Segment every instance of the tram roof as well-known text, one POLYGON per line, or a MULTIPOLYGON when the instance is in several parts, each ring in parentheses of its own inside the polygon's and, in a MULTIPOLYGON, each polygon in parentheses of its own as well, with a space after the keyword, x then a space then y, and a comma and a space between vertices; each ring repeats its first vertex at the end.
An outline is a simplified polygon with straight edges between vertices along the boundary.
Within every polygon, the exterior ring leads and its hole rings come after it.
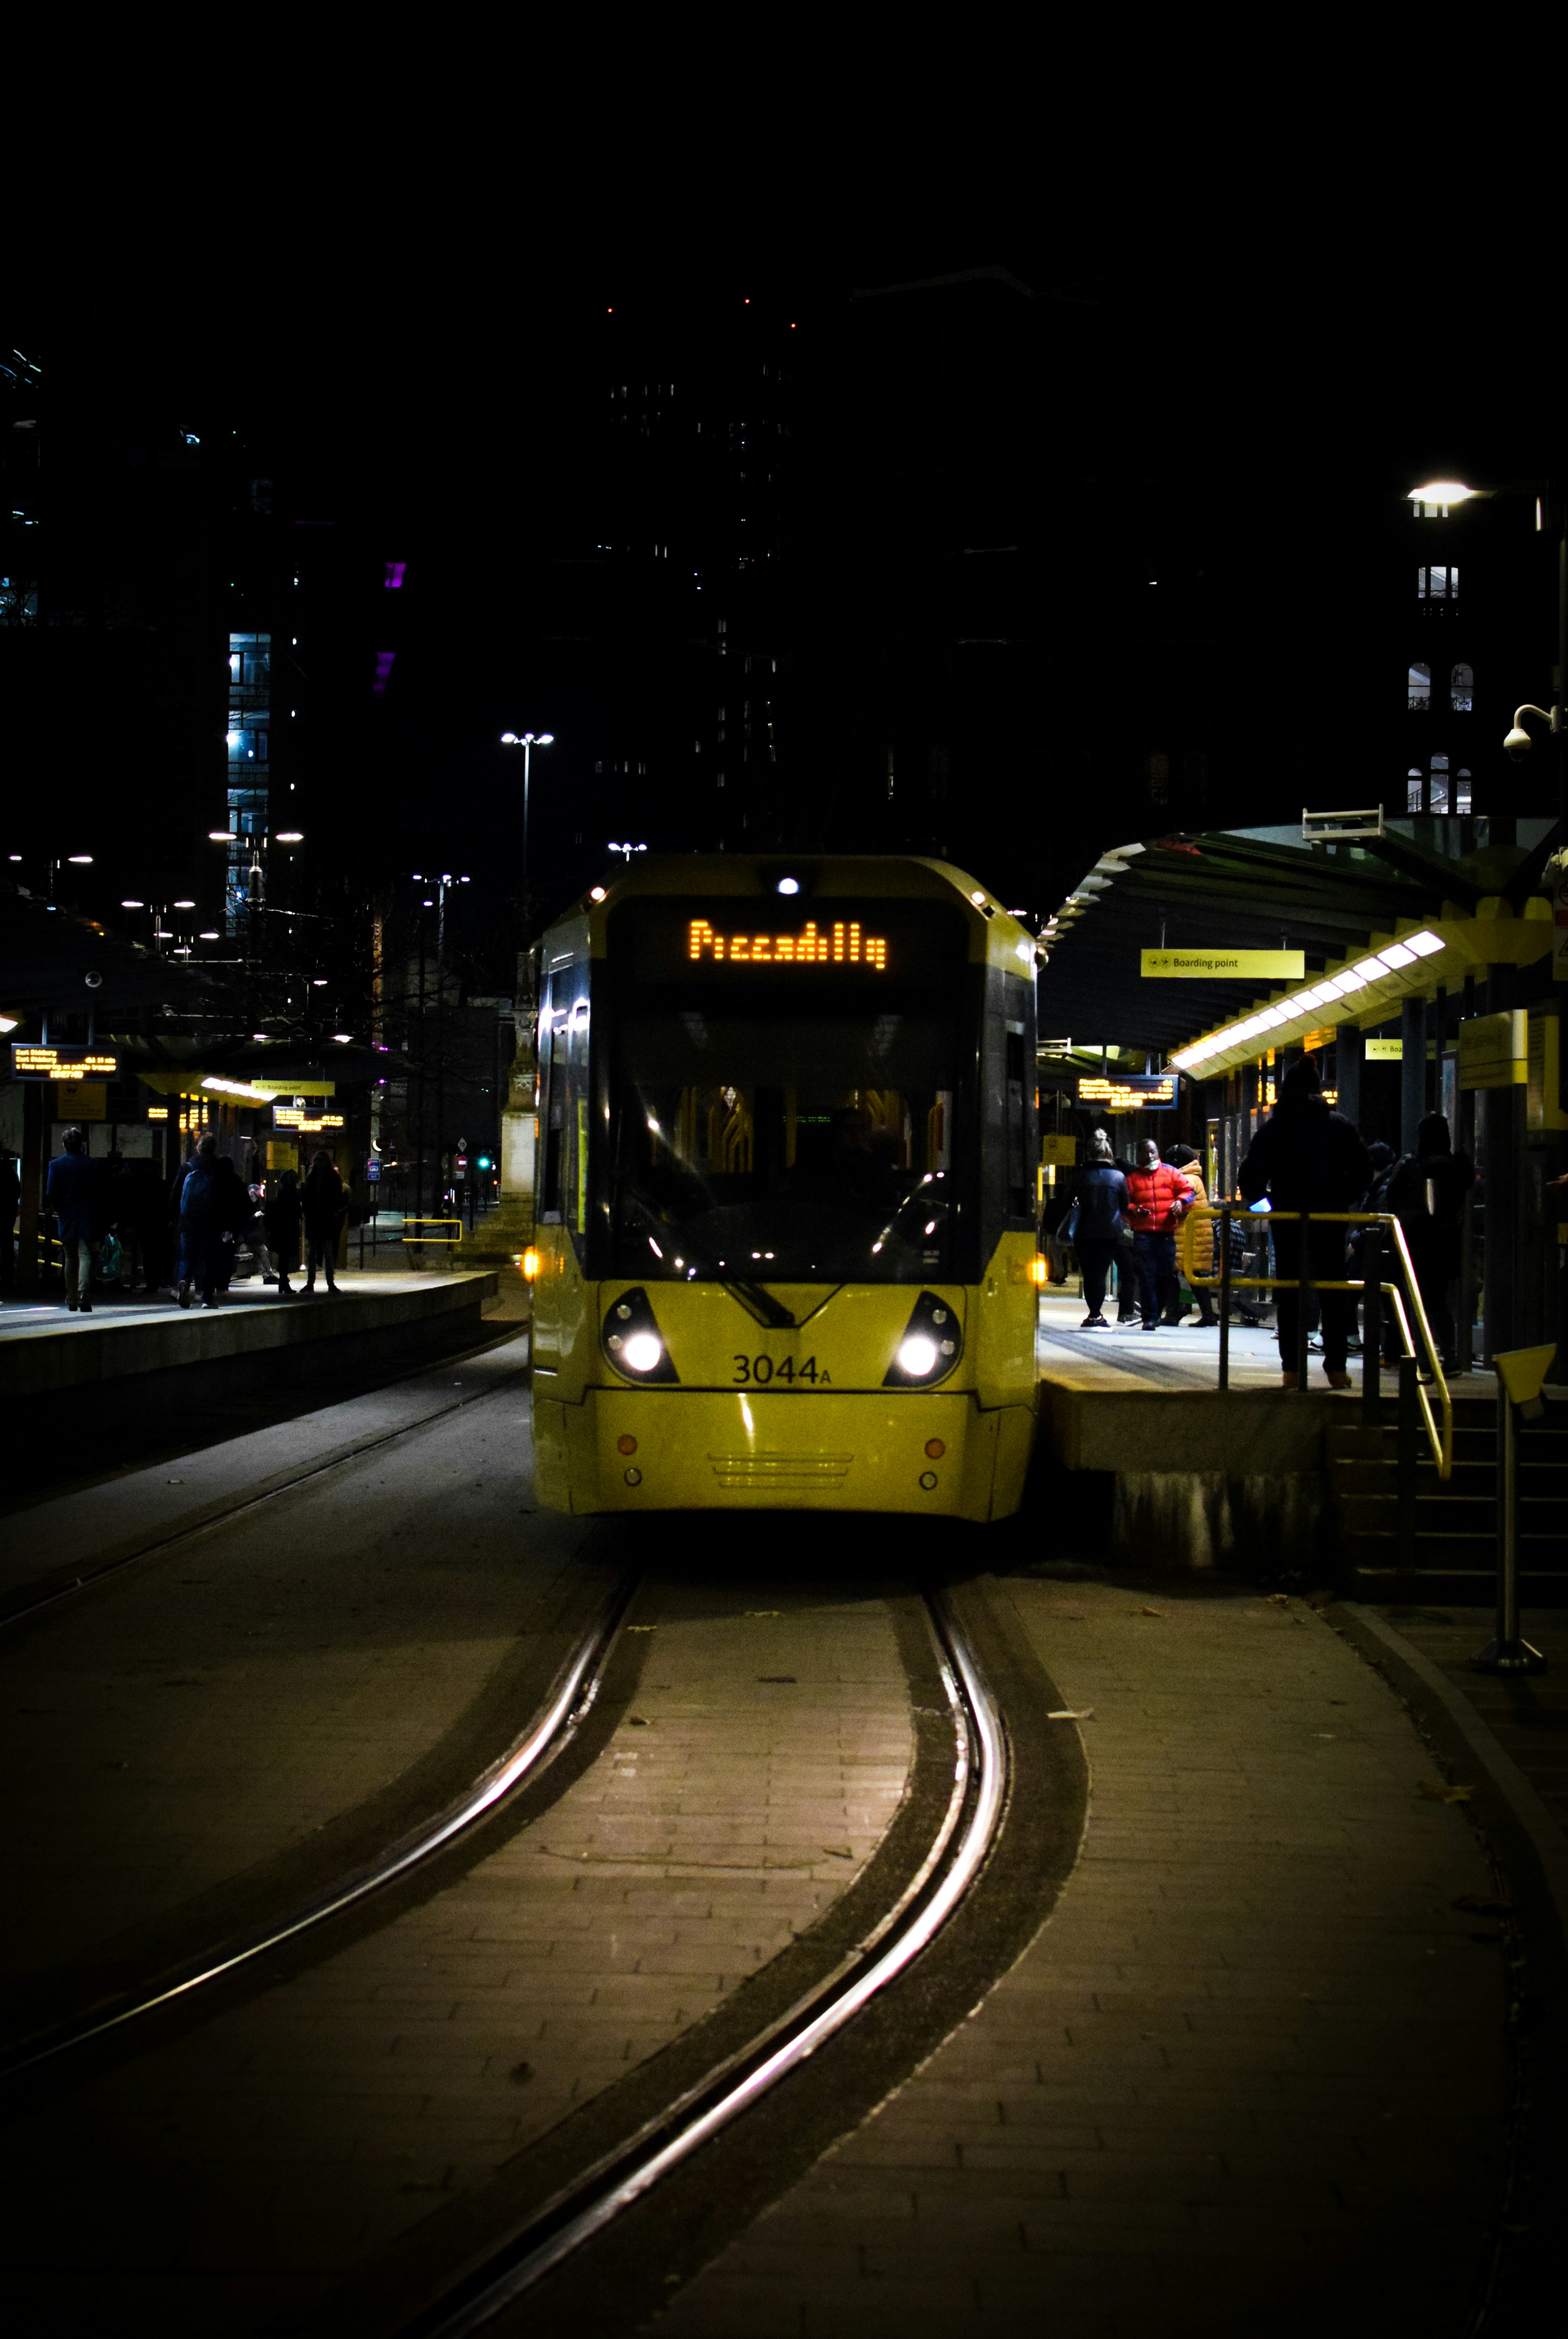
MULTIPOLYGON (((1363 987, 1346 1004, 1295 1018, 1303 1025, 1386 1021, 1405 992, 1426 995, 1476 965, 1502 959, 1527 964, 1550 946, 1550 906, 1543 896, 1545 864, 1557 838, 1553 823, 1520 820, 1521 844, 1449 856, 1418 841, 1414 822, 1386 822, 1378 813, 1376 825, 1321 840, 1285 828, 1170 834, 1103 853, 1049 923, 1041 940, 1048 960, 1040 980, 1040 1031, 1070 1036, 1075 1043, 1174 1051, 1268 1002, 1287 1004, 1292 987, 1247 980, 1149 980, 1140 972, 1143 950, 1301 950, 1307 968, 1299 988, 1406 931, 1432 933, 1440 944, 1405 975, 1363 987)), ((1257 1046, 1240 1043, 1205 1054, 1203 1077, 1257 1054, 1257 1046)), ((1286 1019, 1263 1044, 1277 1045, 1300 1038, 1286 1019)))

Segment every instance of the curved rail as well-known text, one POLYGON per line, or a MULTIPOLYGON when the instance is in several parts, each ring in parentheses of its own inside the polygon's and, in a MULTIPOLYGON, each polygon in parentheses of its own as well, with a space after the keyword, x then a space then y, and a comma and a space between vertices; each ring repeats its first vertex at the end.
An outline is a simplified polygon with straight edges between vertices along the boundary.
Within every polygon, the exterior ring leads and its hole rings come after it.
POLYGON ((636 1583, 628 1575, 607 1596, 594 1621, 557 1672, 543 1703, 523 1733, 458 1800, 371 1860, 299 1906, 288 1918, 192 1962, 160 1989, 58 2031, 0 2068, 0 2080, 18 2077, 181 1999, 294 1939, 387 1885, 437 1853, 539 1772, 562 1751, 590 1710, 636 1583))
POLYGON ((897 1903, 833 1972, 762 2035, 544 2206, 440 2304, 407 2327, 425 2339, 460 2339, 482 2327, 601 2231, 813 2054, 912 1963, 954 1911, 979 1873, 996 1835, 1005 1800, 1009 1762, 1001 1714, 975 1657, 942 1594, 932 1594, 927 1602, 955 1732, 954 1786, 926 1858, 897 1903))
MULTIPOLYGON (((107 1579, 129 1565, 271 1502, 305 1484, 456 1412, 486 1401, 530 1377, 531 1366, 525 1362, 484 1388, 392 1427, 352 1442, 280 1480, 226 1503, 222 1501, 68 1583, 57 1583, 36 1596, 0 1611, 0 1632, 107 1579)), ((437 1365, 422 1364, 376 1386, 376 1393, 429 1372, 469 1361, 507 1344, 508 1335, 437 1360, 437 1365)))

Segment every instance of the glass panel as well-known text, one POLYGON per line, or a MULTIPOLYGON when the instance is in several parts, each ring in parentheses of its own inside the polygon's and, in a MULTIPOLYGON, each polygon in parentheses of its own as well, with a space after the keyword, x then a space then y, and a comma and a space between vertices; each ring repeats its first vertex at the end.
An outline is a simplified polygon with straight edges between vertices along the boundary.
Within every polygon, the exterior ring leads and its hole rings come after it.
POLYGON ((1472 775, 1468 770, 1462 769, 1456 775, 1455 810, 1458 815, 1469 815, 1473 811, 1472 792, 1472 775))
POLYGON ((1429 809, 1435 814, 1446 814, 1449 809, 1449 782, 1445 772, 1441 774, 1435 772, 1430 785, 1429 809))
POLYGON ((1407 779, 1407 793, 1406 810, 1413 813, 1420 813, 1423 808, 1423 782, 1419 773, 1412 773, 1407 779))
POLYGON ((962 919, 943 906, 895 902, 791 908, 771 919, 767 907, 739 898, 702 906, 630 903, 612 929, 612 959, 623 952, 611 1103, 616 1205, 612 1272, 665 1278, 745 1281, 907 1281, 950 1272, 958 1211, 973 1175, 953 1120, 960 1059, 958 1004, 967 952, 962 919), (789 932, 735 933, 740 918, 789 932))
POLYGON ((1460 663, 1454 666, 1451 678, 1451 694, 1452 706, 1455 711, 1473 711, 1474 673, 1469 664, 1460 663))
POLYGON ((1418 597, 1424 599, 1427 597, 1429 572, 1425 566, 1418 569, 1418 597))
POLYGON ((1414 662, 1409 666, 1407 706, 1413 711, 1425 711, 1429 709, 1431 695, 1431 673, 1429 666, 1424 662, 1414 662))

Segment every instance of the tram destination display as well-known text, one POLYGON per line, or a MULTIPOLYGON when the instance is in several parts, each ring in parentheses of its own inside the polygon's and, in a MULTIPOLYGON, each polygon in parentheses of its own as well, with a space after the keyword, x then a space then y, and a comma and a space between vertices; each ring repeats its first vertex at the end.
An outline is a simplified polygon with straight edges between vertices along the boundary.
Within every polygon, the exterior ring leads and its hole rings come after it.
POLYGON ((628 939, 636 982, 744 989, 769 980, 805 991, 841 982, 869 991, 902 986, 936 987, 949 982, 968 956, 963 921, 946 903, 827 900, 806 904, 732 897, 715 902, 638 901, 626 904, 612 923, 612 955, 618 955, 628 939))
POLYGON ((1178 1076, 1174 1072, 1146 1075, 1127 1074, 1084 1076, 1077 1082, 1079 1104, 1108 1113, 1123 1113, 1139 1110, 1174 1110, 1178 1076))

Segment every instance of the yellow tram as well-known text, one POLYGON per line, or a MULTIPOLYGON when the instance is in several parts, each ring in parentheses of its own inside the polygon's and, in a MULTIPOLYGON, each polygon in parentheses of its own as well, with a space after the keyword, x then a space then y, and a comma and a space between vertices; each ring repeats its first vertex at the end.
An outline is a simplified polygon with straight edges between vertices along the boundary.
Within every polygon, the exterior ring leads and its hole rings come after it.
POLYGON ((652 859, 555 924, 545 939, 538 1037, 540 1133, 535 1268, 533 1408, 538 1495, 550 1508, 584 1513, 732 1507, 925 1512, 980 1521, 1011 1515, 1020 1501, 1036 1422, 1035 941, 962 872, 928 859, 722 855, 652 859))

